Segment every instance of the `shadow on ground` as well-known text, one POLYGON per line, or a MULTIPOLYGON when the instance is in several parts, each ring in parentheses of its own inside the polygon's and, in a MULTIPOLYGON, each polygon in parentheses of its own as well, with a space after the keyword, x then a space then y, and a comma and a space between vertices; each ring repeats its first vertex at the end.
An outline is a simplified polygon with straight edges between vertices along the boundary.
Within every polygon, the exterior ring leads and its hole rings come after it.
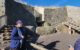
POLYGON ((61 41, 55 41, 48 44, 49 45, 44 45, 42 44, 43 42, 37 44, 44 46, 46 49, 51 50, 59 50, 55 48, 58 42, 59 43, 61 41))

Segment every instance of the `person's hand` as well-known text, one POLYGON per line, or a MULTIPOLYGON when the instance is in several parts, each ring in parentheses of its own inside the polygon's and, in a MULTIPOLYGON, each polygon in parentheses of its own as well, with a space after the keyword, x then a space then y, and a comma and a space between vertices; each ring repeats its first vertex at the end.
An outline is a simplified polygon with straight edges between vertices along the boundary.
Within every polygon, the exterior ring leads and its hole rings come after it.
POLYGON ((21 24, 17 24, 16 27, 18 28, 22 26, 21 24))
POLYGON ((22 39, 24 39, 24 36, 21 36, 22 39))
POLYGON ((69 50, 74 50, 73 46, 71 44, 69 47, 69 50))

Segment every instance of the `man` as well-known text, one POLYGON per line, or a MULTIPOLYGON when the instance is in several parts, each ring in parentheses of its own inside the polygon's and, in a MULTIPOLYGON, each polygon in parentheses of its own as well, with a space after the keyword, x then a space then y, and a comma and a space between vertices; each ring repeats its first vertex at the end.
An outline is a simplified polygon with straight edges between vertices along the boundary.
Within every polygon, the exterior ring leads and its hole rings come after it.
POLYGON ((80 39, 78 39, 75 44, 74 46, 74 50, 80 50, 80 39))
POLYGON ((69 50, 74 50, 74 48, 71 44, 69 47, 69 50))
POLYGON ((80 39, 78 39, 75 43, 74 47, 70 47, 69 50, 80 50, 80 39))
POLYGON ((30 37, 34 35, 30 34, 33 33, 29 31, 31 30, 25 28, 24 26, 23 28, 23 24, 21 20, 18 20, 16 23, 16 27, 13 28, 11 35, 11 42, 10 46, 11 50, 26 50, 27 47, 27 50, 32 50, 30 48, 31 46, 29 44, 30 37))

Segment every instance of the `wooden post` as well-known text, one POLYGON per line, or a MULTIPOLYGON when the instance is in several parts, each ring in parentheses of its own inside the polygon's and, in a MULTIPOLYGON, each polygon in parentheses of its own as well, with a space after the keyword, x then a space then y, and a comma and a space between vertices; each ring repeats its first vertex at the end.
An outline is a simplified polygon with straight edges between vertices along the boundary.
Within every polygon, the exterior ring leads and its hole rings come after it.
POLYGON ((71 34, 71 26, 69 26, 69 34, 71 34))
POLYGON ((31 46, 39 50, 49 50, 47 49, 42 46, 35 44, 31 43, 31 46))

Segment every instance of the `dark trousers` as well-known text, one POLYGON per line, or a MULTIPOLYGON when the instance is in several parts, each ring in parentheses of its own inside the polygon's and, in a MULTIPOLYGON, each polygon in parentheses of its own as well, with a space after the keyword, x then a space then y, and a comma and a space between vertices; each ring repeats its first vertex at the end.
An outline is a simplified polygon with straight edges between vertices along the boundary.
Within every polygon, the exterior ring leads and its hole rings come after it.
POLYGON ((33 48, 30 44, 30 43, 24 40, 22 44, 21 48, 12 48, 9 50, 33 50, 33 48))
POLYGON ((27 50, 25 49, 30 50, 31 50, 31 47, 29 42, 23 41, 22 48, 21 46, 20 50, 27 50))
POLYGON ((12 50, 18 50, 20 49, 14 48, 9 49, 12 50))

